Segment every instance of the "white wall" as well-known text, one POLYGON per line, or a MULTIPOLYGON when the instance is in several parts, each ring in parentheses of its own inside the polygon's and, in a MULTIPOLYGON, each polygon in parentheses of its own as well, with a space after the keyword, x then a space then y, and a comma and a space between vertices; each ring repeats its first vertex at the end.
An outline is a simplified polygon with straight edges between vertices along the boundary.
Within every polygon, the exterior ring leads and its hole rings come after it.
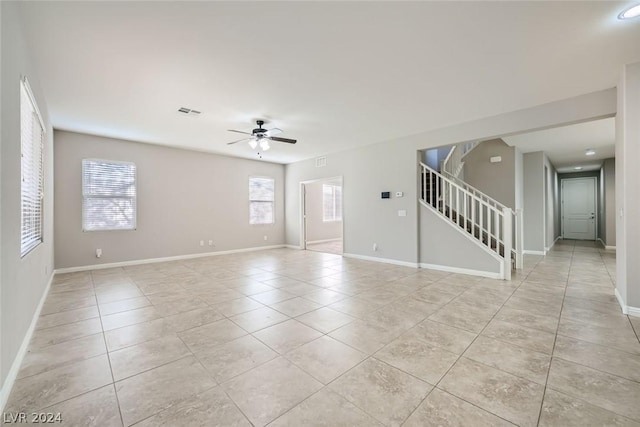
POLYGON ((34 68, 29 55, 29 50, 22 32, 19 4, 12 2, 0 2, 2 24, 1 29, 1 109, 1 172, 0 233, 2 237, 0 246, 1 330, 0 336, 1 348, 1 363, 2 397, 5 398, 12 380, 9 374, 11 369, 17 369, 17 357, 25 339, 35 312, 51 277, 53 266, 53 135, 45 99, 39 85, 38 71, 34 68), (20 258, 21 191, 20 132, 20 79, 24 74, 28 78, 46 125, 46 135, 44 143, 44 242, 24 257, 20 258))
POLYGON ((617 226, 616 231, 616 253, 617 257, 616 278, 616 288, 620 303, 624 310, 631 306, 630 313, 640 317, 640 221, 640 197, 638 197, 638 183, 640 183, 640 169, 638 165, 640 154, 640 62, 624 66, 618 88, 618 114, 616 122, 616 167, 615 174, 617 226))
MULTIPOLYGON (((345 252, 414 263, 418 261, 418 211, 417 195, 418 175, 417 162, 420 158, 418 150, 472 141, 479 139, 489 139, 551 127, 613 116, 616 111, 616 93, 614 88, 565 100, 452 126, 346 151, 328 154, 326 168, 316 168, 312 159, 286 165, 286 243, 296 246, 300 244, 299 201, 299 183, 328 176, 344 176, 344 230, 345 252), (380 191, 404 191, 405 198, 380 200, 380 191), (407 209, 407 217, 397 217, 397 211, 407 209), (375 241, 379 246, 379 251, 373 251, 372 245, 375 241)), ((540 250, 544 250, 543 241, 540 250)))
POLYGON ((305 184, 306 192, 305 197, 306 207, 305 211, 306 215, 306 238, 307 242, 323 241, 342 238, 342 221, 324 221, 323 200, 323 184, 341 185, 341 181, 334 181, 328 180, 326 181, 321 181, 305 184))
POLYGON ((217 155, 63 131, 56 131, 55 136, 56 268, 74 267, 98 264, 284 244, 284 169, 282 165, 217 155), (106 231, 82 232, 82 210, 81 163, 84 158, 94 158, 135 162, 137 169, 137 229, 133 231, 106 231), (248 179, 253 175, 275 178, 275 225, 249 225, 248 179), (99 260, 95 255, 96 248, 102 249, 102 256, 99 260), (214 246, 208 246, 208 240, 213 240, 214 246), (200 240, 205 240, 205 247, 200 246, 200 240))

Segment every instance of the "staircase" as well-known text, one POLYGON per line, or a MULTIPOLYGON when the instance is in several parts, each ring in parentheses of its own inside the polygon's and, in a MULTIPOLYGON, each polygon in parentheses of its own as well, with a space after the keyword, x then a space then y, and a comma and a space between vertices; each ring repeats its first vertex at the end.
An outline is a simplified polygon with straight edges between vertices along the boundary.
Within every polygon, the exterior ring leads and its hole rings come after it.
MULTIPOLYGON (((499 257, 502 263, 503 279, 510 280, 513 267, 522 268, 521 232, 522 228, 522 211, 516 212, 493 199, 487 195, 465 183, 452 174, 458 167, 457 165, 441 174, 424 163, 420 163, 421 171, 421 182, 420 203, 436 212, 446 220, 466 231, 468 237, 487 250, 499 257)), ((452 151, 447 159, 448 161, 457 147, 453 147, 452 151)))
POLYGON ((470 142, 461 144, 452 147, 448 155, 442 164, 441 169, 442 172, 457 178, 463 170, 464 164, 463 158, 481 142, 479 141, 470 142))

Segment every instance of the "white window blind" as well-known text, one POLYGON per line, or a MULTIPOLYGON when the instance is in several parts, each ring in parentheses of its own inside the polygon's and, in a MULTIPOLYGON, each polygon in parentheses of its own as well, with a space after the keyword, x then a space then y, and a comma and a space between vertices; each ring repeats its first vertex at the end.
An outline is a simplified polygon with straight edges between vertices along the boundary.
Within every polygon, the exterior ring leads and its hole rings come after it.
POLYGON ((342 221, 342 187, 338 185, 323 184, 323 222, 338 221, 342 221))
POLYGON ((274 204, 275 182, 273 178, 255 177, 250 177, 249 180, 250 224, 274 224, 274 204))
POLYGON ((43 240, 43 159, 44 125, 38 110, 36 102, 27 80, 23 78, 20 84, 21 150, 21 256, 25 255, 40 244, 43 240))
POLYGON ((130 162, 90 159, 84 159, 82 163, 83 213, 83 231, 132 230, 136 228, 136 165, 130 162))

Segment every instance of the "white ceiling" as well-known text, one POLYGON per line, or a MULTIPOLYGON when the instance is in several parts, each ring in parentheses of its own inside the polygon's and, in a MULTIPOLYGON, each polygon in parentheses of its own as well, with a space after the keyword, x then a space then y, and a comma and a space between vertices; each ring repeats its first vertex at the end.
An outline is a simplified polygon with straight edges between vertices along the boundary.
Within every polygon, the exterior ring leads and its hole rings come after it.
POLYGON ((508 145, 515 146, 525 153, 540 151, 544 151, 551 162, 559 172, 577 172, 574 167, 582 167, 582 171, 596 170, 600 169, 603 159, 615 157, 615 118, 599 120, 539 131, 502 138, 508 145), (585 154, 588 149, 592 149, 597 153, 591 157, 585 154))
POLYGON ((55 128, 240 156, 257 158, 246 144, 225 145, 238 137, 225 129, 252 130, 254 118, 263 118, 286 131, 280 136, 299 139, 298 145, 276 144, 263 160, 286 163, 562 99, 616 86, 622 64, 640 61, 640 21, 618 21, 616 16, 627 2, 501 2, 50 2, 21 2, 27 33, 55 128), (200 118, 180 117, 175 110, 184 106, 204 112, 200 118))

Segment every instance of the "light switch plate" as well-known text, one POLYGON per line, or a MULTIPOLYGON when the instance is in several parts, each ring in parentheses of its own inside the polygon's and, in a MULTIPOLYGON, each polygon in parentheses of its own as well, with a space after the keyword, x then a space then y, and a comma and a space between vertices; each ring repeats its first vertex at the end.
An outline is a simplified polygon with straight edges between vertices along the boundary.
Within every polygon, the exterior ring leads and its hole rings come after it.
POLYGON ((405 210, 398 210, 398 216, 401 217, 406 217, 407 215, 407 211, 405 210))
POLYGON ((403 195, 403 192, 396 192, 395 195, 395 197, 403 197, 404 193, 403 195))

